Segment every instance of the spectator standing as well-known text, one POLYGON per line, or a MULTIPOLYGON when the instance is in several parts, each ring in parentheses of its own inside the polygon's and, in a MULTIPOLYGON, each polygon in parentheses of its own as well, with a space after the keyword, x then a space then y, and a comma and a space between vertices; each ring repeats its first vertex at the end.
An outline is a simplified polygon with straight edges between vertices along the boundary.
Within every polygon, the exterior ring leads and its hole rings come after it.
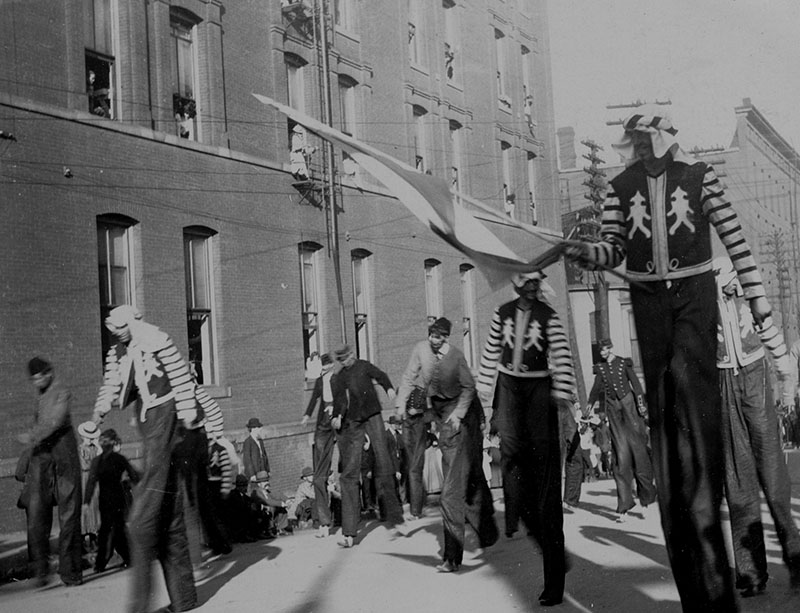
POLYGON ((800 535, 792 517, 791 506, 791 484, 779 437, 778 417, 773 405, 772 392, 764 346, 770 349, 781 381, 786 392, 784 402, 791 401, 791 373, 790 362, 782 336, 768 317, 757 330, 749 311, 743 303, 741 289, 729 258, 715 258, 714 265, 717 275, 718 302, 720 314, 717 364, 720 370, 720 391, 722 398, 722 423, 725 458, 725 488, 730 518, 736 575, 735 586, 744 597, 762 593, 766 586, 768 575, 759 489, 763 490, 783 553, 783 559, 789 570, 791 587, 800 591, 800 535))
POLYGON ((246 426, 249 432, 249 436, 244 440, 242 448, 242 459, 244 467, 244 473, 251 482, 255 482, 257 473, 266 472, 268 477, 270 472, 269 460, 263 438, 263 425, 258 418, 254 417, 249 419, 246 426))
POLYGON ((321 375, 316 379, 313 391, 301 423, 306 425, 319 402, 319 407, 314 435, 313 452, 313 463, 314 475, 313 480, 315 495, 315 515, 319 523, 317 536, 323 538, 329 536, 331 523, 330 501, 327 486, 328 475, 330 471, 336 439, 336 435, 331 423, 333 411, 333 396, 331 386, 331 379, 334 373, 334 364, 329 354, 325 353, 321 357, 321 375))
POLYGON ((609 424, 616 469, 614 475, 617 492, 617 522, 623 522, 629 510, 635 506, 632 487, 634 480, 640 505, 645 508, 656 500, 656 490, 648 446, 647 413, 642 387, 633 369, 633 361, 629 358, 622 358, 613 354, 613 344, 610 339, 602 339, 600 343, 601 362, 594 366, 595 379, 587 402, 593 410, 599 410, 600 395, 604 396, 603 408, 609 424))
POLYGON ((129 613, 144 613, 148 611, 152 592, 152 562, 160 561, 173 612, 184 611, 195 608, 197 600, 185 525, 183 503, 185 488, 175 450, 187 427, 194 425, 197 414, 193 379, 184 360, 168 335, 155 326, 145 322, 137 310, 127 304, 112 310, 104 323, 116 340, 106 356, 104 379, 94 408, 94 421, 99 424, 115 404, 121 408, 136 400, 136 421, 142 437, 144 469, 136 494, 128 526, 131 544, 133 577, 129 613))
POLYGON ((103 453, 92 460, 84 496, 84 504, 88 505, 92 499, 98 500, 100 519, 97 554, 94 566, 95 572, 99 573, 104 571, 115 550, 120 556, 125 567, 129 566, 131 562, 129 545, 125 525, 128 504, 124 484, 125 477, 134 484, 139 481, 139 474, 131 465, 127 458, 115 451, 119 438, 115 430, 107 429, 99 436, 99 444, 103 453), (95 486, 99 486, 98 496, 94 498, 95 486))
MULTIPOLYGON (((540 606, 553 606, 562 602, 566 569, 561 491, 561 438, 559 434, 559 410, 572 411, 572 399, 576 396, 574 373, 568 339, 558 316, 553 308, 544 301, 541 284, 545 275, 540 270, 523 275, 514 275, 513 282, 518 298, 495 309, 488 337, 481 358, 477 388, 486 406, 490 404, 492 384, 497 375, 493 400, 492 429, 499 434, 503 468, 503 486, 507 513, 518 514, 541 549, 544 569, 544 589, 539 597, 540 606)), ((506 525, 507 533, 513 526, 506 525)))
POLYGON ((339 431, 339 444, 343 470, 340 477, 342 497, 342 524, 343 540, 340 544, 347 548, 352 547, 357 533, 359 518, 358 488, 363 443, 367 434, 370 438, 375 455, 375 477, 379 506, 385 513, 385 521, 403 534, 406 530, 400 505, 393 493, 393 469, 385 434, 380 405, 373 380, 385 390, 390 400, 394 399, 394 390, 388 375, 367 361, 357 359, 350 345, 343 345, 335 351, 336 360, 343 366, 333 377, 331 383, 334 401, 332 425, 339 431))
POLYGON ((564 253, 586 268, 617 267, 625 260, 627 274, 631 281, 630 294, 644 369, 651 440, 662 526, 674 577, 684 610, 737 611, 737 605, 721 524, 724 466, 716 350, 717 300, 712 264, 711 230, 713 226, 732 260, 755 321, 759 326, 770 313, 761 277, 738 219, 712 167, 685 154, 675 140, 676 129, 661 108, 641 106, 622 122, 624 134, 614 148, 629 162, 625 170, 610 181, 611 187, 603 207, 600 242, 570 245, 564 253))
POLYGON ((407 483, 405 458, 406 460, 405 448, 402 433, 402 421, 395 415, 391 415, 388 419, 386 426, 389 449, 393 464, 395 487, 395 491, 399 501, 403 503, 405 495, 405 490, 407 483))
POLYGON ((28 374, 37 394, 31 429, 19 436, 19 440, 30 447, 30 459, 25 479, 27 494, 27 532, 29 556, 37 586, 46 585, 49 568, 50 538, 54 506, 58 508, 59 528, 59 575, 64 585, 73 586, 82 584, 81 504, 82 500, 81 472, 77 441, 71 422, 71 394, 57 377, 51 362, 36 356, 28 362, 28 374))

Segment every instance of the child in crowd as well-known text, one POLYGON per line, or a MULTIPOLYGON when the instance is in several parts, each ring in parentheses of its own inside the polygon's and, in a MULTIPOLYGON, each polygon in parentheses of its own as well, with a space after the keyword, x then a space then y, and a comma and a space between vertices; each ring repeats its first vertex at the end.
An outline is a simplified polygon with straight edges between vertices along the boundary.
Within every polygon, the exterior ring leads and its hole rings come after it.
POLYGON ((94 493, 95 485, 99 485, 99 499, 100 522, 97 556, 94 567, 95 572, 103 572, 114 551, 120 555, 124 566, 130 565, 130 555, 125 526, 126 513, 130 505, 130 489, 126 489, 125 482, 138 483, 139 474, 125 457, 119 453, 121 442, 115 430, 107 429, 100 434, 99 441, 102 453, 93 460, 90 467, 84 499, 87 505, 94 493))
MULTIPOLYGON (((81 469, 81 483, 84 493, 86 490, 90 467, 93 460, 102 453, 99 443, 100 430, 96 423, 90 420, 80 424, 76 430, 80 438, 79 449, 79 454, 81 469)), ((96 552, 100 519, 98 501, 98 497, 94 496, 87 504, 83 505, 81 515, 82 535, 84 546, 85 553, 96 552)))
POLYGON ((312 467, 305 467, 302 471, 299 484, 297 489, 293 496, 288 500, 287 513, 289 518, 290 524, 295 525, 301 528, 307 527, 312 520, 315 497, 313 482, 314 473, 312 467))

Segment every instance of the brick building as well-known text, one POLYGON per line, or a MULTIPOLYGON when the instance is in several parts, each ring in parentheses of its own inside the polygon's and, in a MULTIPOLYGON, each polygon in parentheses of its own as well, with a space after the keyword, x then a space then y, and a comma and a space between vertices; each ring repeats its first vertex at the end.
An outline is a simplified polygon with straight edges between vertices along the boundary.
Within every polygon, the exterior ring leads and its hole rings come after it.
MULTIPOLYGON (((735 207, 744 231, 761 269, 766 292, 774 313, 776 324, 781 328, 788 344, 800 337, 800 236, 797 231, 800 214, 797 198, 800 181, 800 156, 747 97, 734 109, 737 124, 729 147, 722 148, 689 150, 688 153, 712 165, 723 183, 727 197, 735 207)), ((575 325, 575 332, 584 369, 584 380, 591 384, 592 344, 597 341, 594 324, 596 305, 593 287, 577 271, 569 270, 568 280, 575 325)), ((575 152, 574 133, 562 128, 558 130, 561 150, 568 153, 561 159, 560 182, 561 211, 565 216, 564 231, 577 211, 587 206, 585 181, 588 176, 584 170, 575 168, 575 152)), ((638 347, 627 285, 609 276, 609 328, 618 353, 631 356, 639 368, 638 347)), ((609 180, 624 169, 618 161, 602 167, 609 180)), ((714 239, 715 254, 725 252, 721 243, 714 239)), ((609 162, 617 157, 612 149, 604 153, 609 162)))
MULTIPOLYGON (((294 486, 301 467, 310 463, 310 430, 298 424, 311 384, 304 371, 313 353, 329 352, 345 335, 363 357, 377 364, 398 382, 413 343, 422 337, 429 318, 446 315, 456 323, 453 340, 475 361, 493 308, 505 295, 494 295, 469 261, 434 236, 381 187, 336 153, 336 189, 344 310, 340 311, 322 194, 327 171, 322 146, 258 102, 250 93, 266 95, 323 118, 319 4, 327 7, 332 124, 424 171, 450 179, 458 188, 518 218, 559 231, 546 1, 478 0, 324 0, 298 2, 255 0, 66 0, 62 2, 0 2, 0 223, 7 233, 0 246, 0 390, 0 490, 4 494, 0 520, 7 529, 22 527, 12 474, 34 397, 24 366, 34 354, 49 357, 74 394, 74 423, 89 418, 101 378, 105 343, 102 319, 113 306, 130 302, 171 336, 224 411, 229 436, 241 441, 247 419, 257 415, 268 427, 274 486, 279 492, 294 486)), ((128 455, 137 456, 136 436, 124 412, 114 411, 105 422, 122 433, 128 455)), ((555 270, 550 280, 563 287, 563 273, 555 270)))

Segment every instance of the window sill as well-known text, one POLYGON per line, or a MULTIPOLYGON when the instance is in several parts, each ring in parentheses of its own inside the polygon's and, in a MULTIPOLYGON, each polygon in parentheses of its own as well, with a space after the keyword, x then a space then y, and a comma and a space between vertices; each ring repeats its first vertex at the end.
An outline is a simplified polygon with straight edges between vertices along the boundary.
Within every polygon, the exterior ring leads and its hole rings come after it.
POLYGON ((425 76, 430 76, 429 69, 424 66, 415 62, 412 60, 410 60, 410 65, 411 69, 424 75, 425 76))
POLYGON ((210 385, 201 385, 200 387, 212 398, 216 399, 221 398, 228 398, 232 397, 232 392, 230 386, 210 385))

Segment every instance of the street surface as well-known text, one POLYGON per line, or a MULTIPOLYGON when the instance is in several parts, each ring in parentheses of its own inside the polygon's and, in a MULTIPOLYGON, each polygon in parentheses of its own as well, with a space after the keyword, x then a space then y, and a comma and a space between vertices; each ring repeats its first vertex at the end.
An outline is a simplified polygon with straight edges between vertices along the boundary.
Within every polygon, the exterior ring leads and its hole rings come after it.
MULTIPOLYGON (((317 540, 314 529, 298 531, 292 536, 236 546, 232 554, 208 560, 196 572, 200 604, 196 612, 344 613, 475 612, 507 613, 539 610, 538 595, 542 589, 541 560, 530 541, 519 532, 511 540, 502 535, 497 545, 480 554, 469 528, 464 563, 458 574, 437 574, 442 529, 438 506, 428 506, 424 518, 413 523, 410 537, 392 540, 390 533, 374 520, 361 530, 356 547, 346 550, 337 545, 341 533, 317 540)), ((613 479, 584 484, 580 510, 565 515, 566 540, 573 566, 567 576, 565 602, 551 611, 634 613, 680 612, 681 608, 669 568, 656 507, 643 512, 637 506, 624 524, 614 522, 615 495, 613 479)), ((0 585, 0 612, 106 613, 126 610, 130 571, 112 569, 98 576, 86 570, 84 585, 66 589, 55 576, 49 586, 37 589, 28 581, 0 585)), ((800 596, 792 596, 771 520, 763 506, 771 577, 765 595, 740 601, 742 612, 794 612, 800 610, 800 596)), ((153 611, 169 604, 159 571, 153 611)), ((503 534, 502 502, 496 503, 497 518, 503 534)), ((792 498, 796 522, 800 516, 800 499, 792 498)))

